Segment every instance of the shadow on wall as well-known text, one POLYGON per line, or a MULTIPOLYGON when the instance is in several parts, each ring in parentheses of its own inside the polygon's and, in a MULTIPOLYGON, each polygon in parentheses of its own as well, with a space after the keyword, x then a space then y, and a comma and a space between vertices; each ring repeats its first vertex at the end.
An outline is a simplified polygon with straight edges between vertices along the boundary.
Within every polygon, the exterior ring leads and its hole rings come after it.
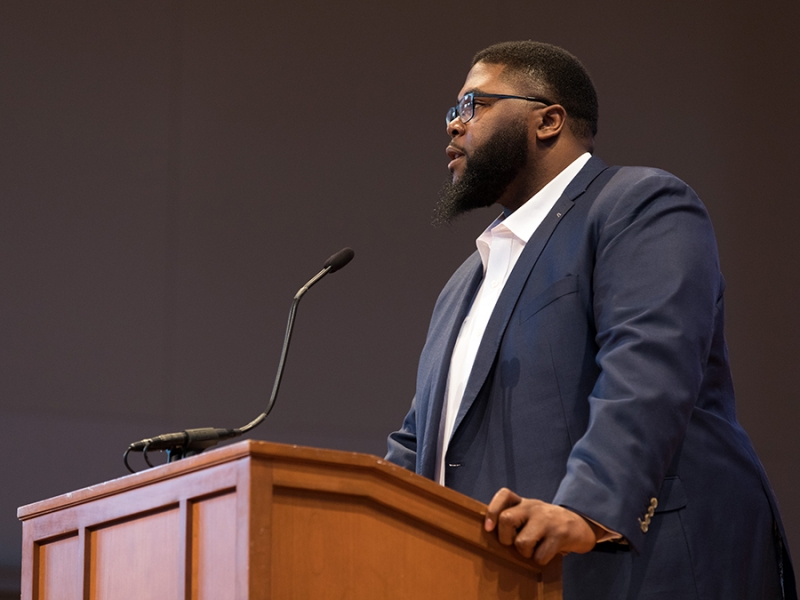
POLYGON ((0 600, 19 600, 21 592, 20 588, 21 576, 19 568, 3 567, 0 570, 0 600))

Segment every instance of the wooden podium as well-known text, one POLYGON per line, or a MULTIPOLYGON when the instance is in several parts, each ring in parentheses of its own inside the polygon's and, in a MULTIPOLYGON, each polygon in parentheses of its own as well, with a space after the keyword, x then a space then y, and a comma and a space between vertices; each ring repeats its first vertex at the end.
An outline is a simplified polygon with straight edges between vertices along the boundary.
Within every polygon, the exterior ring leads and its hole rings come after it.
POLYGON ((22 600, 139 600, 428 599, 561 599, 560 558, 541 570, 481 530, 486 506, 373 456, 252 441, 247 441, 20 508, 17 514, 23 523, 22 600))

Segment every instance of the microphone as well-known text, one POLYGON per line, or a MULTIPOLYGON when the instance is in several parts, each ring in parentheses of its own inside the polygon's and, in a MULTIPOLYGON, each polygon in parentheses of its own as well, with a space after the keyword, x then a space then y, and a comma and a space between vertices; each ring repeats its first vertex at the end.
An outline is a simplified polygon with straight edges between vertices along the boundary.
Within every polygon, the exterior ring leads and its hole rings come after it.
POLYGON ((323 266, 324 269, 330 267, 328 272, 333 273, 339 270, 348 264, 354 257, 354 252, 350 247, 346 247, 333 255, 326 260, 323 266))
POLYGON ((190 429, 180 432, 160 435, 153 438, 147 438, 130 444, 129 448, 133 451, 156 450, 162 450, 169 449, 176 446, 197 445, 203 444, 207 447, 213 445, 219 440, 235 436, 235 430, 229 429, 207 428, 200 428, 196 429, 190 429))
POLYGON ((273 409, 280 386, 290 343, 297 307, 301 298, 312 286, 329 273, 336 272, 348 264, 354 257, 354 251, 347 247, 327 258, 322 269, 295 294, 290 310, 276 377, 267 407, 259 416, 245 426, 236 429, 204 428, 188 429, 180 432, 164 434, 130 443, 123 456, 124 464, 131 473, 135 472, 128 463, 129 452, 142 452, 145 462, 152 467, 146 453, 151 450, 166 450, 169 462, 199 453, 223 440, 240 436, 254 428, 264 421, 273 409))

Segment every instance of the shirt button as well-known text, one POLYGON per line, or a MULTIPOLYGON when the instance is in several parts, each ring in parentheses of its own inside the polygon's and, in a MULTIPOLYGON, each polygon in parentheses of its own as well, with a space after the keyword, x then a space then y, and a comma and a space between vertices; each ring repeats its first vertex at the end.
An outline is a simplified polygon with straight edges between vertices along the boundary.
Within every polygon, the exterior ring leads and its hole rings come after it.
POLYGON ((495 289, 499 286, 499 281, 497 280, 495 280, 491 282, 491 286, 494 290, 495 289))

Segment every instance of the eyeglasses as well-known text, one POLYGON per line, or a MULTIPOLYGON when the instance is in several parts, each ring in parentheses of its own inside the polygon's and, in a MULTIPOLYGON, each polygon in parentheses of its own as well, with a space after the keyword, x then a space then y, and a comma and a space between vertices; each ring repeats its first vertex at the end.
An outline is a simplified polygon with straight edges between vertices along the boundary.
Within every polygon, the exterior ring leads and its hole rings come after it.
POLYGON ((466 94, 461 98, 456 106, 452 107, 447 111, 446 118, 446 124, 448 125, 458 116, 463 123, 467 123, 474 116, 475 108, 475 98, 515 99, 520 99, 528 101, 543 103, 546 106, 550 106, 556 103, 540 98, 501 94, 482 93, 478 94, 471 92, 466 94))

